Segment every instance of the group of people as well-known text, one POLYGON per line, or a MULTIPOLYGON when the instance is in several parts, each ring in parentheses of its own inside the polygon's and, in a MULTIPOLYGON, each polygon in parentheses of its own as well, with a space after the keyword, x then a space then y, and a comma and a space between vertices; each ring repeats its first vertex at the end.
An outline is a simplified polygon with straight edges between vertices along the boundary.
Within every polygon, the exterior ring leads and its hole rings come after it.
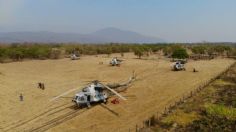
POLYGON ((45 87, 44 83, 39 82, 38 84, 38 88, 42 89, 43 91, 45 88, 45 87))
MULTIPOLYGON (((45 90, 45 86, 44 83, 40 82, 39 81, 38 86, 37 88, 41 88, 39 89, 45 90)), ((24 97, 22 93, 20 93, 19 97, 20 101, 24 101, 24 97)))

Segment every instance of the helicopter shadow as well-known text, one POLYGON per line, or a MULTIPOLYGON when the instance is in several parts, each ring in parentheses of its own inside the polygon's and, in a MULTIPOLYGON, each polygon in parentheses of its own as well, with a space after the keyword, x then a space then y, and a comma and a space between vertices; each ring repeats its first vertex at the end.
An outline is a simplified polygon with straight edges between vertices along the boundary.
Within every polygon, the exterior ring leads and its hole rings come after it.
MULTIPOLYGON (((99 105, 110 112, 116 116, 119 116, 119 113, 116 112, 108 107, 104 104, 100 102, 96 102, 98 103, 93 103, 92 102, 91 107, 97 106, 95 105, 99 105)), ((82 105, 78 107, 79 106, 73 105, 68 107, 66 108, 68 108, 76 110, 83 109, 91 109, 86 106, 88 105, 82 105)))
POLYGON ((102 105, 102 107, 110 112, 116 116, 119 116, 119 113, 116 112, 109 108, 105 105, 104 104, 100 104, 101 107, 102 105))

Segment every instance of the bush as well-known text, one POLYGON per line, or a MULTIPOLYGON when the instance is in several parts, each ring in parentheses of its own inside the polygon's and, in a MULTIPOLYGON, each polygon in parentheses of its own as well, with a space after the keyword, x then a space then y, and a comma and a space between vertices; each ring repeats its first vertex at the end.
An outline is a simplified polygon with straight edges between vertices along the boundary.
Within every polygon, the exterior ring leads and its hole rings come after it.
POLYGON ((220 105, 210 104, 205 106, 205 110, 203 112, 202 110, 202 115, 200 119, 198 120, 192 121, 194 122, 190 124, 186 127, 185 131, 213 131, 211 132, 215 131, 217 132, 226 131, 230 132, 235 130, 236 128, 235 123, 236 112, 235 108, 231 108, 220 105))
POLYGON ((235 121, 233 120, 229 120, 225 118, 213 117, 205 116, 207 117, 202 117, 202 119, 194 121, 193 122, 193 123, 187 126, 185 130, 182 131, 190 131, 207 132, 231 132, 235 131, 236 127, 235 126, 235 121))
POLYGON ((228 51, 227 55, 230 56, 236 56, 236 48, 231 49, 230 51, 228 51))
POLYGON ((50 58, 53 59, 57 59, 61 58, 61 50, 57 48, 52 48, 50 54, 50 58))
POLYGON ((25 57, 29 58, 38 59, 43 59, 48 58, 50 53, 50 49, 47 47, 39 47, 33 46, 35 47, 31 47, 27 48, 25 55, 25 57))
POLYGON ((223 105, 216 105, 210 104, 212 105, 207 105, 205 109, 206 109, 206 113, 210 116, 217 116, 221 118, 225 118, 233 120, 236 120, 236 108, 230 108, 223 105))

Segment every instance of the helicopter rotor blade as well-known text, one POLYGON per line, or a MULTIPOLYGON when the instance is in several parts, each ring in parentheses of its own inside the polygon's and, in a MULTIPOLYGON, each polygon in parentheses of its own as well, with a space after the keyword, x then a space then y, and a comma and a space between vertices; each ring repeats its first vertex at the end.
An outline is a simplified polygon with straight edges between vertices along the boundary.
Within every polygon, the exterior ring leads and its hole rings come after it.
POLYGON ((100 81, 96 80, 88 80, 86 81, 86 80, 82 82, 86 82, 90 83, 95 81, 102 82, 108 82, 103 80, 103 81, 98 80, 100 81))
POLYGON ((72 89, 61 94, 51 99, 50 98, 50 102, 54 101, 61 97, 66 95, 79 89, 81 88, 75 88, 73 89, 72 89))
POLYGON ((124 100, 128 100, 127 99, 118 93, 117 92, 106 85, 102 84, 103 86, 115 94, 119 97, 124 100))

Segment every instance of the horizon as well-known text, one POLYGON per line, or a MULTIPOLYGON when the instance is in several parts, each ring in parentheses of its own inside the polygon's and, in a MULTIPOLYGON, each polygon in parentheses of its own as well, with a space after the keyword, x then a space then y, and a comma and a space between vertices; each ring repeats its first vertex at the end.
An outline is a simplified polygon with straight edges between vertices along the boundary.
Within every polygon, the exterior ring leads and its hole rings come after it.
POLYGON ((146 1, 128 0, 124 1, 120 0, 101 0, 97 1, 79 0, 75 1, 57 0, 43 0, 39 1, 27 0, 0 0, 0 32, 39 32, 44 31, 58 33, 75 33, 86 34, 110 27, 117 28, 122 30, 135 32, 147 36, 161 38, 169 42, 186 42, 190 43, 207 41, 205 42, 236 42, 236 38, 234 37, 236 33, 235 28, 236 18, 234 17, 236 10, 234 7, 236 1, 232 0, 223 1, 219 0, 212 1, 208 0, 189 1, 187 0, 150 0, 146 1))

